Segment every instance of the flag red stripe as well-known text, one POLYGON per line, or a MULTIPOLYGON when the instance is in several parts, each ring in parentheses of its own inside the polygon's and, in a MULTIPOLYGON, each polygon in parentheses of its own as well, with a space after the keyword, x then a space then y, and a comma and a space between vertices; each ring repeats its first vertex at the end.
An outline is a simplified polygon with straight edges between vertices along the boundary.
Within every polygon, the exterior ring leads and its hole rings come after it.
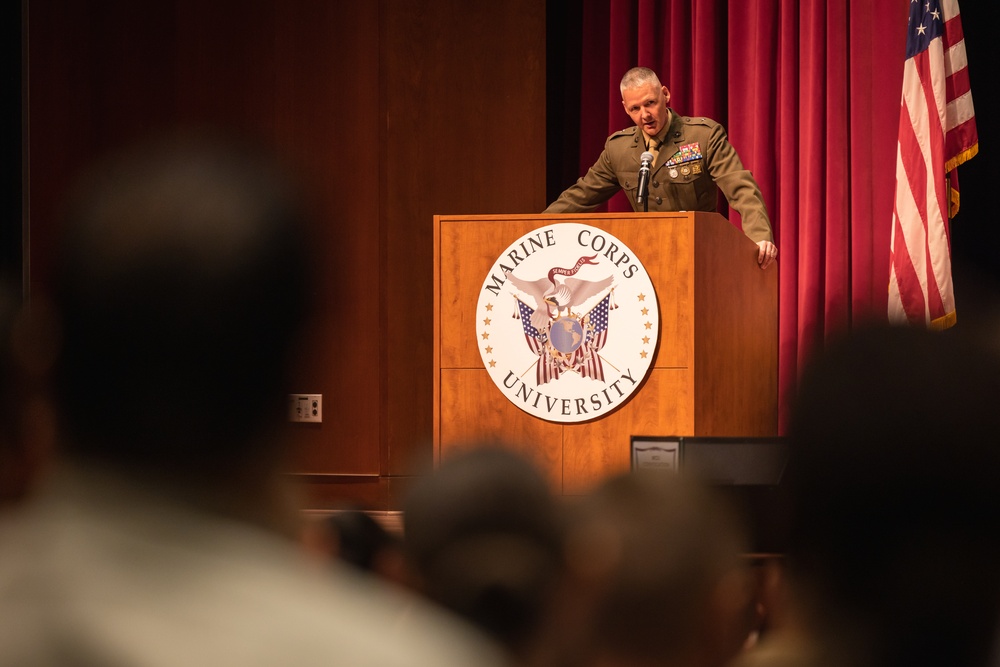
POLYGON ((944 37, 943 35, 945 49, 949 48, 959 43, 964 39, 964 34, 959 15, 947 19, 944 26, 944 37))
POLYGON ((947 77, 946 82, 946 100, 951 101, 970 91, 970 81, 967 66, 947 77))
POLYGON ((965 151, 970 149, 978 143, 978 134, 975 119, 974 117, 951 129, 946 136, 946 149, 945 154, 951 156, 957 156, 965 151))

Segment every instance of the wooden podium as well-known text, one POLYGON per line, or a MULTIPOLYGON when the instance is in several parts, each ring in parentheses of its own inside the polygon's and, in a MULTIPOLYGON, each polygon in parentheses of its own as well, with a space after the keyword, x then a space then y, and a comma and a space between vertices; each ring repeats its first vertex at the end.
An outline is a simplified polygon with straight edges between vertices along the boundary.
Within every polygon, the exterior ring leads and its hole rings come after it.
POLYGON ((498 440, 522 452, 547 471, 557 490, 566 495, 578 494, 609 475, 630 468, 630 436, 701 436, 760 437, 777 435, 777 361, 778 357, 777 266, 762 271, 756 263, 757 246, 718 213, 700 213, 467 216, 434 216, 433 444, 436 462, 457 448, 498 440), (478 347, 475 318, 478 295, 494 263, 512 242, 540 227, 572 222, 588 225, 617 237, 637 255, 654 285, 660 313, 659 346, 644 385, 619 410, 592 421, 570 425, 543 420, 524 412, 503 396, 486 371, 478 347))

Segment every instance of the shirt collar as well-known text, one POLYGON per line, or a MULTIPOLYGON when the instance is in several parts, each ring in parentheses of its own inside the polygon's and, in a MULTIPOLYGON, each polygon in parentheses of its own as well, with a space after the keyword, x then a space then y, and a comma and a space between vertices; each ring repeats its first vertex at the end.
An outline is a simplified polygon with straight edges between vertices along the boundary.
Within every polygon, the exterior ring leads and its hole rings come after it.
MULTIPOLYGON (((668 108, 668 116, 667 121, 661 130, 653 139, 655 139, 657 147, 662 147, 669 133, 670 128, 674 120, 674 115, 668 108)), ((646 140, 647 149, 648 147, 652 140, 646 140)))

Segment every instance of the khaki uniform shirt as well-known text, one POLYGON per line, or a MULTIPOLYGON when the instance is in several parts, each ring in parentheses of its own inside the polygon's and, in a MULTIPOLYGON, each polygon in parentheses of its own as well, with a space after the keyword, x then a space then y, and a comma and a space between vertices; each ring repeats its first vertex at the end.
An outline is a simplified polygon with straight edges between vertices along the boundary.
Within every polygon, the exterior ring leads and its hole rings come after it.
MULTIPOLYGON (((718 190, 723 192, 732 208, 740 213, 745 234, 754 241, 774 241, 763 197, 751 173, 746 170, 721 125, 707 118, 677 116, 671 110, 671 123, 652 169, 649 187, 648 210, 652 212, 687 211, 717 211, 718 190)), ((636 202, 640 156, 646 150, 644 137, 635 125, 609 136, 601 155, 589 171, 547 208, 544 213, 570 213, 591 211, 610 198, 619 190, 624 190, 634 210, 643 210, 636 202)))

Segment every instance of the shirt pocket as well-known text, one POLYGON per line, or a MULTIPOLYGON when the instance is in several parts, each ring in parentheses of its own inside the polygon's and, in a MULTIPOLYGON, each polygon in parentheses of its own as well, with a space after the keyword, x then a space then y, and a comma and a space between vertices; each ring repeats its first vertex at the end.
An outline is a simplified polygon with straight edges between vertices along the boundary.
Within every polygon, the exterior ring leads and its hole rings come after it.
POLYGON ((716 187, 704 164, 704 159, 698 159, 674 165, 665 166, 657 171, 657 179, 664 184, 679 210, 715 210, 715 197, 716 187))
POLYGON ((622 170, 616 171, 616 178, 622 189, 633 196, 636 194, 638 186, 638 169, 632 171, 622 170))

